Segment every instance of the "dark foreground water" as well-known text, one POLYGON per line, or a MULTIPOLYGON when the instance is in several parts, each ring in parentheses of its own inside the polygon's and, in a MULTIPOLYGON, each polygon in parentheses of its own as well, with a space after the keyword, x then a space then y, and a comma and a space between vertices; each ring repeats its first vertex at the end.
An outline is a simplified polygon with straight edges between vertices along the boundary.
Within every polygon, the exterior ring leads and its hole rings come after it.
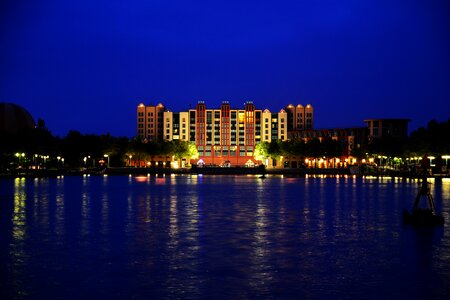
POLYGON ((240 176, 92 177, 0 180, 0 299, 18 298, 51 299, 156 299, 201 298, 208 299, 241 298, 360 299, 434 299, 450 297, 450 181, 433 182, 432 190, 438 208, 446 218, 446 227, 438 229, 418 229, 403 226, 401 220, 402 208, 410 208, 418 186, 418 181, 399 179, 342 178, 301 178, 240 176))

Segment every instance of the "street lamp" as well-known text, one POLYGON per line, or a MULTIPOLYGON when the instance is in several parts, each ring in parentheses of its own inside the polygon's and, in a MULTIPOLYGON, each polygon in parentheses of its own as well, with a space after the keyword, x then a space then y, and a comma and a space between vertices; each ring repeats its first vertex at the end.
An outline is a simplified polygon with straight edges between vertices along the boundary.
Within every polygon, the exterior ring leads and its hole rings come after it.
POLYGON ((427 157, 430 161, 430 167, 434 167, 435 165, 434 163, 433 165, 433 160, 436 158, 433 156, 429 156, 427 157))
POLYGON ((131 167, 131 163, 132 155, 129 155, 129 167, 131 167))
POLYGON ((104 156, 107 160, 107 166, 109 169, 109 155, 108 154, 104 154, 104 156))
POLYGON ((445 159, 445 163, 447 167, 448 159, 450 159, 450 155, 444 155, 440 158, 445 159))

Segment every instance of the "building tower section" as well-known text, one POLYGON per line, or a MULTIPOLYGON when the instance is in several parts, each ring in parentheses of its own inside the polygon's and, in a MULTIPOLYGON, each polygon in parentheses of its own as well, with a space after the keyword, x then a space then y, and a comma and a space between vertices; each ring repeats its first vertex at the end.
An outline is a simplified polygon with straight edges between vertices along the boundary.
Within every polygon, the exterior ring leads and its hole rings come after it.
POLYGON ((142 140, 147 141, 163 141, 163 116, 165 108, 162 102, 155 106, 151 105, 147 106, 142 103, 140 103, 137 108, 137 134, 142 140))
POLYGON ((248 148, 252 147, 252 149, 255 145, 255 107, 253 103, 254 102, 249 101, 245 103, 245 138, 246 144, 248 148))
POLYGON ((311 104, 307 104, 306 106, 299 104, 295 106, 290 104, 284 108, 284 109, 287 114, 287 131, 299 130, 312 129, 313 127, 314 114, 314 110, 311 104))
POLYGON ((313 105, 307 104, 305 108, 304 109, 305 121, 304 128, 307 129, 313 129, 314 119, 314 110, 312 106, 313 105))
POLYGON ((189 112, 172 112, 167 110, 163 113, 163 117, 164 123, 163 122, 164 134, 164 140, 167 141, 178 140, 185 141, 189 141, 189 122, 188 120, 189 116, 189 112))
POLYGON ((195 124, 195 143, 200 156, 204 156, 205 154, 206 136, 206 106, 204 102, 205 101, 199 101, 196 106, 195 113, 196 113, 195 124))

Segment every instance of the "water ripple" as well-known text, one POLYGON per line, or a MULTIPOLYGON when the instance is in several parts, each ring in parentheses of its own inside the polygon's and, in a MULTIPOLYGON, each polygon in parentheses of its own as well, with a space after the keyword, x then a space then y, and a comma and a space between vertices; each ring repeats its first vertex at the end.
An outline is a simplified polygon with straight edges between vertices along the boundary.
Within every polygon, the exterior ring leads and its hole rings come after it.
MULTIPOLYGON (((417 190, 417 181, 361 178, 286 178, 274 176, 261 180, 252 176, 186 176, 104 177, 86 177, 0 180, 1 203, 0 208, 0 298, 105 298, 323 298, 381 298, 408 297, 412 299, 445 297, 450 295, 450 242, 447 222, 444 229, 423 231, 403 226, 400 217, 402 209, 410 206, 417 190)), ((437 206, 447 218, 450 214, 450 181, 434 182, 433 191, 437 206)))

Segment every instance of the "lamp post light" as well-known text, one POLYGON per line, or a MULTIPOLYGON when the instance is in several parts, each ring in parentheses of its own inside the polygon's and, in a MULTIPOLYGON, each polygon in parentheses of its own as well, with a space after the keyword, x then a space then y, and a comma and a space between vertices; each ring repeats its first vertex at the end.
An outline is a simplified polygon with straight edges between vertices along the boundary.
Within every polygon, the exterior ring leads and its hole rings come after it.
POLYGON ((131 167, 131 163, 132 155, 129 155, 129 167, 131 167))
POLYGON ((92 166, 90 167, 95 168, 95 159, 93 158, 91 159, 91 156, 87 155, 89 156, 87 157, 89 160, 90 158, 92 162, 92 166))
POLYGON ((445 159, 445 164, 447 167, 448 163, 448 159, 450 159, 450 155, 444 155, 440 158, 445 159))
POLYGON ((43 168, 46 169, 47 165, 46 166, 47 160, 49 157, 49 156, 44 155, 43 157, 42 155, 43 161, 43 168))
POLYGON ((17 158, 17 168, 20 167, 20 153, 15 153, 15 155, 17 158))
POLYGON ((85 157, 83 158, 84 164, 85 169, 87 165, 87 157, 85 157))
POLYGON ((104 154, 104 156, 107 160, 107 166, 109 169, 109 155, 108 154, 104 154))
POLYGON ((429 163, 430 167, 434 167, 435 165, 433 162, 433 160, 437 157, 432 156, 428 156, 427 158, 431 161, 429 163))
POLYGON ((26 158, 25 157, 25 153, 21 153, 22 163, 22 168, 26 167, 25 166, 26 158))

